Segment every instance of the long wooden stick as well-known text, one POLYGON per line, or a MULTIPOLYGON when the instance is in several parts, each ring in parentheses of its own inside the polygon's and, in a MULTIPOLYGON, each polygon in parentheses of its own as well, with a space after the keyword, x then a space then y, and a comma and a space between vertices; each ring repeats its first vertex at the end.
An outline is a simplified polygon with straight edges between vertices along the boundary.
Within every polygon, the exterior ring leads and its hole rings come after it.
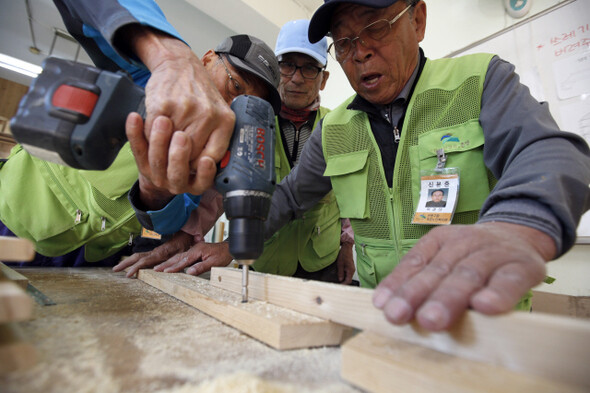
MULTIPOLYGON (((475 312, 469 312, 448 332, 430 333, 414 325, 394 326, 387 321, 381 311, 372 306, 373 290, 251 272, 249 279, 249 293, 251 298, 265 301, 349 326, 420 345, 445 353, 504 367, 514 371, 543 376, 547 378, 590 387, 590 321, 558 316, 517 312, 491 318, 475 312)), ((210 279, 212 285, 237 292, 241 291, 241 273, 235 269, 212 268, 210 279)))
POLYGON ((32 242, 26 239, 11 237, 0 236, 0 261, 8 262, 13 261, 29 261, 33 260, 35 253, 34 247, 32 242))
POLYGON ((185 274, 175 274, 156 272, 150 269, 139 270, 138 279, 143 281, 219 320, 279 350, 331 345, 339 345, 348 334, 351 329, 322 319, 279 307, 275 305, 258 301, 254 301, 247 303, 241 303, 241 297, 231 292, 212 287, 207 280, 185 274))

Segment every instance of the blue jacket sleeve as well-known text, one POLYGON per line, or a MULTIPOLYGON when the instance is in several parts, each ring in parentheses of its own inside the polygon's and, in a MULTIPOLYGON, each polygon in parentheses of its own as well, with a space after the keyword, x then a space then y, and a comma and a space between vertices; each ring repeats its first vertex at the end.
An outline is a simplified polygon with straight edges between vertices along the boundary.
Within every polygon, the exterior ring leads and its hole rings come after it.
POLYGON ((192 211, 198 207, 201 197, 200 195, 184 194, 176 195, 165 207, 160 210, 154 211, 143 209, 139 196, 139 184, 136 180, 128 195, 128 198, 132 206, 141 225, 145 228, 156 232, 162 235, 166 235, 176 233, 182 228, 189 218, 192 211))
POLYGON ((149 70, 135 58, 123 52, 117 47, 115 42, 116 34, 122 27, 137 23, 154 28, 182 40, 179 34, 166 19, 163 13, 154 0, 53 0, 56 5, 69 32, 82 46, 89 55, 97 67, 112 71, 120 69, 127 71, 140 86, 145 86, 150 76, 149 70))

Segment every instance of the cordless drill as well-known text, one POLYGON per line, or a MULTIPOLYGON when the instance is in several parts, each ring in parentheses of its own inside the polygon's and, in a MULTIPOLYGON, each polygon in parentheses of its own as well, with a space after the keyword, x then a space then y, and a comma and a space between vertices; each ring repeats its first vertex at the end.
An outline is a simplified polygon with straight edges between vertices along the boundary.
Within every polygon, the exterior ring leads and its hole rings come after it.
MULTIPOLYGON (((125 122, 128 114, 135 111, 145 116, 145 92, 123 72, 110 72, 79 63, 51 57, 44 60, 42 73, 32 82, 29 90, 21 100, 15 117, 11 119, 10 127, 15 138, 27 152, 44 160, 84 170, 103 170, 109 167, 126 141, 125 122)), ((230 222, 229 229, 229 243, 230 253, 243 267, 242 301, 247 301, 248 266, 263 253, 263 224, 269 212, 271 198, 275 185, 274 150, 275 146, 274 113, 270 104, 261 98, 243 95, 236 98, 231 105, 236 117, 236 122, 228 151, 219 165, 215 183, 218 190, 222 193, 225 213, 230 222)))

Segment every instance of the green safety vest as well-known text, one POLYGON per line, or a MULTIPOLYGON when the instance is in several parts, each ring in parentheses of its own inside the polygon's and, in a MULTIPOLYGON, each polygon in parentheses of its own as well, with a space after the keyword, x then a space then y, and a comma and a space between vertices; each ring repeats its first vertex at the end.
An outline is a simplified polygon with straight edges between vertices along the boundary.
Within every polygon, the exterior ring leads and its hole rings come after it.
POLYGON ((432 226, 412 224, 412 218, 419 200, 420 184, 420 169, 434 169, 437 163, 436 151, 443 147, 447 158, 446 167, 458 167, 460 171, 460 193, 452 224, 471 224, 477 221, 480 209, 496 181, 484 165, 483 156, 484 135, 479 120, 484 79, 492 54, 477 54, 454 59, 427 60, 408 105, 395 163, 392 188, 388 187, 378 146, 371 131, 368 117, 365 112, 345 109, 352 97, 325 117, 322 130, 324 155, 327 163, 325 174, 330 177, 342 217, 349 218, 355 234, 358 276, 363 287, 374 287, 389 274, 407 252, 432 226), (459 141, 442 144, 441 137, 449 133, 459 141))
MULTIPOLYGON (((339 211, 332 191, 300 218, 292 221, 277 232, 265 243, 264 252, 252 265, 254 269, 261 272, 290 276, 295 273, 299 262, 307 272, 314 272, 326 267, 336 260, 340 249, 340 243, 341 225, 339 211)), ((291 167, 283 144, 277 118, 276 123, 276 138, 275 163, 277 178, 277 183, 289 174, 291 167)), ((320 119, 328 113, 329 109, 321 107, 314 123, 314 129, 320 119)))
POLYGON ((103 259, 115 253, 130 243, 134 237, 140 233, 141 227, 127 198, 128 191, 137 179, 138 171, 128 142, 123 148, 109 169, 105 171, 85 171, 51 163, 36 158, 28 154, 19 144, 13 148, 8 159, 0 169, 0 220, 17 236, 31 240, 35 245, 35 250, 42 255, 53 257, 63 255, 85 245, 85 259, 91 262, 103 259))

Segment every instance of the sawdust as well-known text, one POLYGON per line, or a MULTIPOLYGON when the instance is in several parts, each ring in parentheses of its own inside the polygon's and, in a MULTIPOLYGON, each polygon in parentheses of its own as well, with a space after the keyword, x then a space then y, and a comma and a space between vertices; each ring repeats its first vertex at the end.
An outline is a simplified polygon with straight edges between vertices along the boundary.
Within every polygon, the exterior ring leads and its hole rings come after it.
POLYGON ((207 381, 197 386, 188 384, 167 392, 168 393, 267 393, 324 393, 338 392, 337 387, 318 390, 302 388, 298 386, 281 382, 268 380, 251 374, 241 372, 235 374, 223 375, 210 381, 207 381))
MULTIPOLYGON (((278 351, 222 323, 138 280, 125 278, 123 274, 113 274, 107 269, 76 269, 65 274, 57 268, 55 273, 44 271, 19 271, 31 280, 32 284, 54 301, 56 305, 43 307, 35 303, 34 319, 21 324, 21 331, 38 352, 40 358, 38 364, 30 369, 0 377, 0 392, 5 393, 93 393, 98 392, 121 393, 177 392, 181 388, 204 388, 207 384, 239 373, 268 382, 279 382, 281 388, 296 387, 296 391, 318 393, 328 392, 349 393, 360 392, 340 379, 340 347, 330 347, 284 351, 278 351)), ((222 388, 219 392, 233 392, 222 388)))

